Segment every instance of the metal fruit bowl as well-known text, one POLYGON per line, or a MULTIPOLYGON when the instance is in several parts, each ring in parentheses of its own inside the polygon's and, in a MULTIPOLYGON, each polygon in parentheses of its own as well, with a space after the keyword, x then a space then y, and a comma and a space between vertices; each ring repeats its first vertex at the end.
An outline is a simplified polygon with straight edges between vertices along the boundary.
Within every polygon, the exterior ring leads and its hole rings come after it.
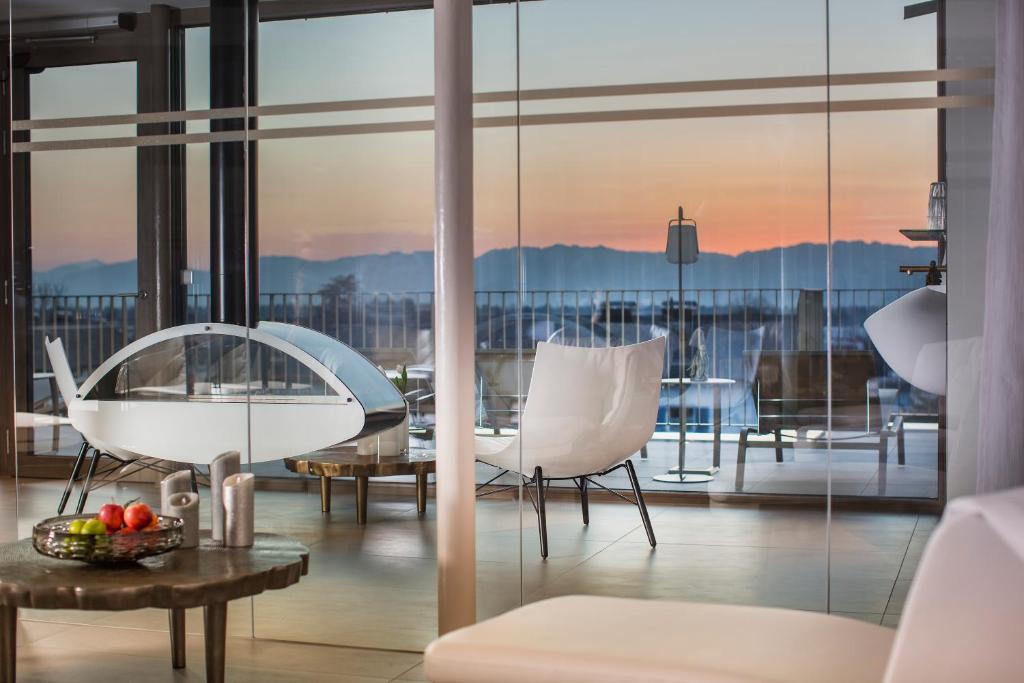
POLYGON ((70 559, 99 564, 127 563, 146 557, 161 554, 177 548, 182 543, 184 522, 181 518, 157 515, 158 525, 142 531, 122 532, 104 535, 72 534, 68 530, 72 521, 92 519, 95 515, 65 515, 46 519, 33 526, 33 547, 41 554, 60 559, 70 559))

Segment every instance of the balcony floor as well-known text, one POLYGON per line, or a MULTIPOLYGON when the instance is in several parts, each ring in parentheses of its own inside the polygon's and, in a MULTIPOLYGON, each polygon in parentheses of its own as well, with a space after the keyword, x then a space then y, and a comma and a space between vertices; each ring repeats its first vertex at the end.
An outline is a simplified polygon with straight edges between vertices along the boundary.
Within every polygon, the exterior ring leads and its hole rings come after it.
MULTIPOLYGON (((768 495, 825 495, 830 472, 832 492, 835 496, 880 497, 936 499, 938 486, 937 461, 937 432, 933 425, 911 425, 906 429, 906 465, 898 465, 895 439, 891 439, 887 461, 880 465, 875 447, 878 439, 852 439, 864 443, 866 450, 834 450, 830 461, 827 449, 803 447, 784 449, 784 463, 776 463, 773 448, 749 448, 742 478, 737 478, 737 434, 724 434, 721 449, 721 468, 712 482, 705 484, 669 484, 653 481, 654 476, 665 472, 677 462, 677 440, 668 440, 672 435, 659 434, 648 444, 648 458, 632 457, 644 491, 706 491, 710 493, 744 493, 768 495)), ((74 456, 81 442, 78 433, 69 427, 63 427, 55 444, 51 428, 36 428, 34 445, 36 452, 74 456)), ((712 463, 711 434, 689 433, 686 451, 687 468, 708 468, 712 463)), ((296 477, 280 463, 265 463, 254 469, 261 476, 296 477)), ((620 470, 600 480, 607 487, 626 490, 630 488, 625 472, 620 470)), ((496 469, 478 463, 477 481, 483 483, 495 475, 496 469)), ((434 446, 430 441, 413 444, 428 449, 434 446)), ((498 483, 514 483, 515 478, 506 476, 498 483)), ((572 487, 572 482, 557 482, 553 485, 572 487)), ((412 481, 412 478, 393 477, 397 481, 412 481)))

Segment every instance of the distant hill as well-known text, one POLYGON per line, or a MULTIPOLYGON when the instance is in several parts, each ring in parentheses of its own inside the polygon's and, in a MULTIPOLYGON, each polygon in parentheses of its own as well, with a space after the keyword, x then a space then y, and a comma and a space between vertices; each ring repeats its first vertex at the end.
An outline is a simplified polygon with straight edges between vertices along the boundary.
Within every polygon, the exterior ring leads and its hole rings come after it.
MULTIPOLYGON (((526 290, 675 289, 677 272, 661 252, 628 252, 601 247, 555 246, 522 249, 526 290)), ((429 251, 407 253, 397 252, 346 257, 328 261, 315 261, 287 256, 260 257, 261 292, 316 292, 335 275, 355 275, 361 291, 429 291, 433 289, 433 256, 429 251)), ((684 268, 686 288, 796 288, 823 289, 826 285, 826 246, 821 244, 800 244, 786 247, 730 255, 711 253, 702 254, 698 263, 684 268)), ((859 242, 838 242, 833 247, 833 287, 837 289, 868 288, 905 288, 923 285, 922 277, 908 278, 897 271, 902 264, 925 264, 936 256, 934 248, 859 242)), ((84 261, 34 273, 35 290, 73 294, 107 294, 137 291, 135 261, 104 263, 97 261, 84 261)), ((476 290, 513 290, 516 285, 516 254, 514 248, 489 251, 476 259, 476 290)), ((209 272, 196 272, 194 291, 208 292, 209 272)))

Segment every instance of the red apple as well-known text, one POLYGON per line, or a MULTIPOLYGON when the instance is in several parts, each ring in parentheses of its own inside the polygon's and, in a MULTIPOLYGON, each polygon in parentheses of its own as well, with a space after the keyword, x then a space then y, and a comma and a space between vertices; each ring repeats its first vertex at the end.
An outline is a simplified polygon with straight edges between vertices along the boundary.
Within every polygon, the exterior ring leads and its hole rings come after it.
POLYGON ((141 530, 150 524, 154 517, 153 513, 149 506, 143 503, 135 503, 128 506, 124 512, 124 523, 129 527, 136 531, 141 530))
POLYGON ((123 525, 125 512, 121 505, 113 503, 108 503, 101 507, 97 516, 107 527, 111 531, 115 531, 120 530, 123 525))

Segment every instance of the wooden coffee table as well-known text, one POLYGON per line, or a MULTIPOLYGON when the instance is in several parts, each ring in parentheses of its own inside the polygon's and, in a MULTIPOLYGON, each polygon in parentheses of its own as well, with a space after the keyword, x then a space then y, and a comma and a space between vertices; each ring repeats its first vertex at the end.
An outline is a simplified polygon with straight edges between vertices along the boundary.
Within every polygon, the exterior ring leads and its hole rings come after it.
POLYGON ((369 478, 402 475, 415 475, 417 509, 419 516, 425 514, 427 493, 427 475, 435 472, 435 455, 434 451, 413 450, 406 455, 392 456, 358 455, 354 446, 343 446, 316 452, 307 456, 284 459, 286 468, 293 472, 320 477, 321 504, 322 512, 327 513, 331 508, 331 497, 332 477, 354 477, 356 482, 356 522, 361 525, 366 524, 368 484, 369 478))
POLYGON ((128 564, 109 566, 85 564, 77 561, 51 558, 35 552, 30 538, 0 545, 0 683, 14 683, 16 670, 16 641, 18 608, 101 610, 127 610, 157 608, 169 610, 172 665, 174 669, 185 668, 185 608, 204 607, 206 680, 215 683, 224 682, 227 603, 232 600, 287 587, 298 582, 308 571, 308 549, 297 541, 278 535, 257 533, 252 548, 226 548, 210 540, 208 532, 203 532, 198 548, 181 549, 128 564))

